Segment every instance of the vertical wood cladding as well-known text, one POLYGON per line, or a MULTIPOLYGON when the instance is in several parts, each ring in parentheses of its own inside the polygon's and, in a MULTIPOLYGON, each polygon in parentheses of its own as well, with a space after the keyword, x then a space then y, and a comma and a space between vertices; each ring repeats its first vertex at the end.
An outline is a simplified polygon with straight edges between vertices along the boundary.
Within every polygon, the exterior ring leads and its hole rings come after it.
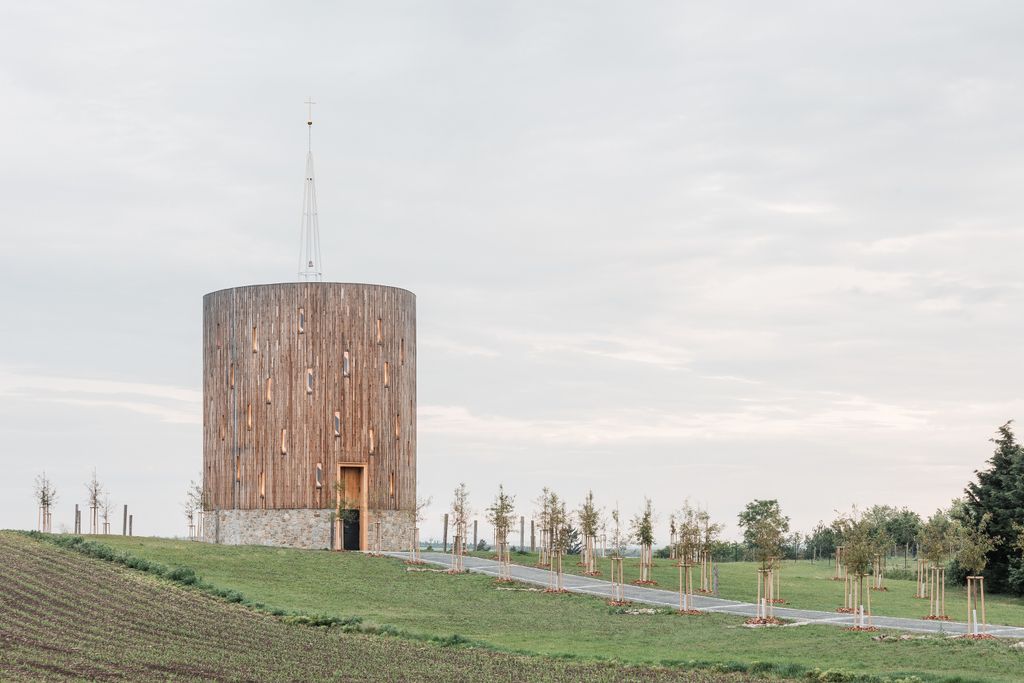
POLYGON ((415 296, 407 290, 376 285, 305 282, 231 288, 204 296, 203 344, 204 448, 204 488, 209 509, 258 509, 333 508, 334 486, 341 463, 367 466, 367 507, 372 510, 414 510, 416 489, 416 379, 415 296), (322 464, 324 486, 316 488, 317 464, 322 464))

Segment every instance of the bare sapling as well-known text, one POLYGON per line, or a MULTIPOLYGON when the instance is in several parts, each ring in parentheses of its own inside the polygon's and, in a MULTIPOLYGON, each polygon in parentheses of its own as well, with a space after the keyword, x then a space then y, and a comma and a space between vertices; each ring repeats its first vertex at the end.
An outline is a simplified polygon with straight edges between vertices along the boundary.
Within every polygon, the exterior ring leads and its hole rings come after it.
POLYGON ((113 510, 113 506, 109 496, 106 496, 101 504, 101 511, 102 533, 104 535, 110 535, 110 517, 113 510))
POLYGON ((539 531, 539 556, 536 566, 540 568, 549 568, 550 562, 550 527, 551 519, 549 506, 551 501, 552 492, 548 487, 544 487, 540 496, 536 501, 536 524, 539 531))
POLYGON ((487 519, 494 530, 494 539, 499 567, 498 583, 509 583, 513 581, 511 573, 510 550, 508 540, 508 535, 514 520, 515 509, 514 504, 514 497, 505 493, 503 485, 499 485, 499 490, 491 506, 487 508, 487 519))
POLYGON ((464 563, 466 536, 469 519, 472 513, 468 501, 468 490, 465 483, 460 483, 454 492, 451 507, 452 520, 455 530, 454 542, 452 546, 452 555, 450 573, 465 573, 464 563))
POLYGON ((99 533, 99 513, 101 498, 104 492, 102 485, 98 480, 96 471, 94 467, 91 479, 85 485, 87 489, 90 513, 90 534, 94 535, 99 533))
POLYGON ((592 491, 588 491, 586 498, 578 513, 581 531, 583 535, 582 560, 584 574, 590 576, 599 576, 600 572, 597 567, 597 539, 600 523, 600 512, 594 503, 592 491))
POLYGON ((628 604, 624 596, 623 560, 626 547, 629 542, 629 534, 624 529, 620 510, 617 505, 610 513, 611 519, 610 556, 610 570, 611 578, 614 588, 614 599, 609 601, 609 605, 620 606, 628 604))
POLYGON ((191 480, 187 492, 186 508, 191 507, 193 514, 192 524, 193 528, 190 533, 190 538, 198 540, 202 538, 204 533, 205 508, 206 508, 207 497, 203 489, 202 476, 200 475, 199 481, 191 480))
POLYGON ((563 557, 567 548, 569 531, 571 520, 565 504, 556 494, 551 493, 549 501, 550 531, 551 545, 549 549, 549 580, 546 592, 553 593, 561 593, 566 592, 563 583, 563 557))
POLYGON ((418 565, 425 564, 420 555, 420 550, 419 529, 420 525, 425 519, 425 510, 431 505, 432 499, 431 497, 417 499, 413 517, 413 524, 410 535, 410 549, 407 561, 408 564, 418 565))
POLYGON ((37 528, 40 532, 49 533, 52 531, 52 508, 56 502, 57 498, 57 493, 55 488, 44 471, 42 474, 36 477, 34 487, 34 494, 38 509, 37 522, 37 528))
POLYGON ((669 529, 670 533, 669 548, 669 560, 677 560, 678 528, 676 523, 675 512, 669 515, 669 529))
POLYGON ((653 562, 653 544, 654 540, 653 531, 654 517, 651 500, 645 497, 644 507, 640 513, 636 515, 632 521, 632 527, 633 535, 640 546, 640 578, 632 583, 638 585, 658 585, 651 577, 651 569, 653 562))

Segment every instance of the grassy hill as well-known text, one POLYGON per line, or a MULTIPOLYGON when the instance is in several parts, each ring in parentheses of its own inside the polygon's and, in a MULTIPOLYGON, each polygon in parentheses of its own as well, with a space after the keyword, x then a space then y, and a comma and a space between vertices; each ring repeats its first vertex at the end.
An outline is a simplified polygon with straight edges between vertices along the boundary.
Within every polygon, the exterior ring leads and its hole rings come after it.
MULTIPOLYGON (((346 633, 341 629, 299 625, 135 571, 11 532, 0 532, 0 680, 205 681, 599 681, 624 681, 696 683, 740 683, 753 680, 747 675, 656 669, 521 656, 468 647, 447 647, 400 638, 346 633)), ((249 579, 274 577, 280 561, 249 567, 249 579)), ((298 589, 337 577, 302 571, 298 589)), ((239 548, 246 563, 277 557, 272 550, 256 556, 239 548)), ((286 581, 292 572, 268 579, 286 581)))
POLYGON ((408 571, 401 561, 355 554, 254 547, 231 547, 162 539, 105 537, 103 543, 164 564, 190 566, 209 583, 242 592, 248 600, 279 608, 346 617, 357 614, 369 623, 388 624, 414 635, 448 636, 454 634, 501 649, 583 660, 613 659, 627 663, 689 665, 693 662, 779 671, 801 676, 815 667, 893 679, 912 674, 926 681, 1019 681, 1024 655, 1004 642, 984 642, 936 637, 875 641, 869 633, 853 633, 825 625, 763 630, 742 628, 742 619, 720 614, 686 618, 670 613, 632 615, 616 613, 598 599, 581 595, 550 595, 529 590, 500 590, 489 577, 408 571))

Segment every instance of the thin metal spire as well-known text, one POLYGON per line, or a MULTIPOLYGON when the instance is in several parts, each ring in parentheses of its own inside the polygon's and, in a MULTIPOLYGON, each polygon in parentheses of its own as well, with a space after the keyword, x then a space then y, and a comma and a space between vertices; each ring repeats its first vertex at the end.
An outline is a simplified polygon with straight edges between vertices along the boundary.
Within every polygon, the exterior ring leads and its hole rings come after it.
POLYGON ((304 196, 302 220, 300 232, 300 255, 298 276, 300 280, 309 281, 318 281, 322 280, 319 230, 313 159, 311 148, 312 112, 312 105, 316 103, 309 97, 305 103, 308 107, 308 147, 306 163, 304 196))

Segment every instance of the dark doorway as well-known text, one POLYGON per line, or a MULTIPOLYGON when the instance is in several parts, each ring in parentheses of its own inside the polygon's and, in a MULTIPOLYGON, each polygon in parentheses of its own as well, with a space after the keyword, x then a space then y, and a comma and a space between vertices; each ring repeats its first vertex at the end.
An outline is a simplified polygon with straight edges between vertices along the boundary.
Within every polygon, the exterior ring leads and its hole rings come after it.
POLYGON ((356 509, 352 509, 344 511, 343 524, 343 550, 360 550, 360 510, 356 509))

